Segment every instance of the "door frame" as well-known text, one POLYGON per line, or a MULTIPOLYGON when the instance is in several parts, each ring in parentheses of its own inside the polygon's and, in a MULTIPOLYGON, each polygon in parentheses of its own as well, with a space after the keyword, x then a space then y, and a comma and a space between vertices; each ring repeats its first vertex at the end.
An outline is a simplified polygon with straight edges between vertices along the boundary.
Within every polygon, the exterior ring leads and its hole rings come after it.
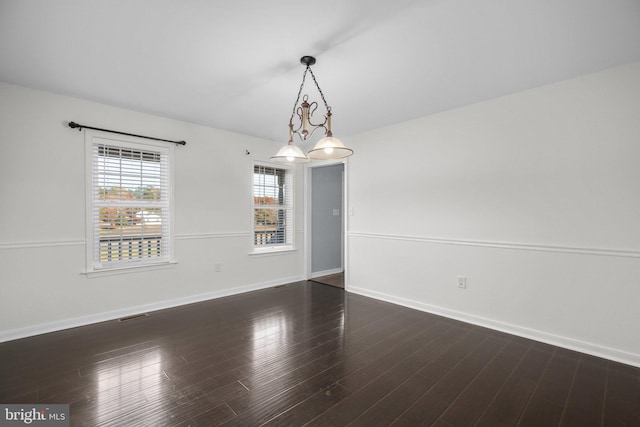
POLYGON ((341 211, 342 227, 342 266, 345 273, 344 285, 344 289, 347 290, 348 282, 348 240, 347 236, 348 224, 348 217, 347 212, 349 212, 348 201, 348 159, 339 159, 341 160, 330 161, 314 162, 305 166, 304 171, 304 273, 305 280, 310 280, 312 273, 312 235, 311 231, 312 223, 312 202, 313 198, 312 189, 312 169, 319 167, 333 166, 340 164, 344 165, 342 180, 342 207, 341 211))

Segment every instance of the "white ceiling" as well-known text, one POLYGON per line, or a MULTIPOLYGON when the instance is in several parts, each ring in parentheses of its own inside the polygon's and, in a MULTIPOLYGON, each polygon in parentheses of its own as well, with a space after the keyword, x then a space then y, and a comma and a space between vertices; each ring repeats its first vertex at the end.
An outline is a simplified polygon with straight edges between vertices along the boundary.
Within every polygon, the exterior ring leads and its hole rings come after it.
MULTIPOLYGON (((50 91, 214 127, 285 142, 288 135, 288 122, 304 69, 298 59, 305 54, 318 57, 313 70, 332 110, 334 134, 346 141, 351 134, 485 100, 599 70, 640 60, 640 0, 325 0, 318 2, 283 0, 271 1, 245 0, 0 0, 0 81, 50 91)), ((319 102, 320 97, 308 79, 304 92, 319 102)), ((88 125, 101 126, 99 116, 88 125)))

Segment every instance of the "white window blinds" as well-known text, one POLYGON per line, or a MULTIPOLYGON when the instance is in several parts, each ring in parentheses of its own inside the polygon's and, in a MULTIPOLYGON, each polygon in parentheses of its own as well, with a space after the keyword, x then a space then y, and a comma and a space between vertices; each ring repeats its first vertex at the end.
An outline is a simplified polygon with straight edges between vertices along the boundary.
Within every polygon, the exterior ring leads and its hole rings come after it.
POLYGON ((294 237, 293 202, 293 184, 292 174, 289 170, 260 165, 254 165, 253 184, 253 203, 254 231, 253 240, 254 248, 262 248, 286 246, 292 246, 294 237))
POLYGON ((93 268, 98 269, 138 264, 168 262, 170 258, 169 225, 170 206, 169 171, 169 149, 95 138, 92 147, 92 207, 91 211, 93 227, 93 268))

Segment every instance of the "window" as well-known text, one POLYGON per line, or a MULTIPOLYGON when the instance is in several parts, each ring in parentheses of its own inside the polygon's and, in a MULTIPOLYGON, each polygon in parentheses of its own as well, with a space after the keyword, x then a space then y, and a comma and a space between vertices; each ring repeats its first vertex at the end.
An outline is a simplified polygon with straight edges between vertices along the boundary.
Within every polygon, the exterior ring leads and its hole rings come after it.
POLYGON ((171 253, 170 223, 171 215, 169 165, 172 148, 151 143, 141 143, 108 139, 90 135, 89 140, 91 177, 90 194, 91 207, 88 211, 89 240, 88 251, 89 270, 97 270, 163 263, 169 262, 171 253))
POLYGON ((253 245, 254 251, 281 249, 293 249, 294 233, 293 208, 293 185, 292 172, 288 169, 259 165, 254 165, 253 178, 253 245))

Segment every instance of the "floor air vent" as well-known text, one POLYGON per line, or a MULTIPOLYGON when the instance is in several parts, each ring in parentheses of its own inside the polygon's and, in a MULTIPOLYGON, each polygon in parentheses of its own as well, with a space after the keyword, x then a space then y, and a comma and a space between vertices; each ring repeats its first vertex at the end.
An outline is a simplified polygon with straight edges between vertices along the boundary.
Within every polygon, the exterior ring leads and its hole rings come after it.
POLYGON ((149 313, 140 313, 142 314, 137 314, 121 318, 118 319, 118 322, 123 322, 146 317, 150 316, 147 314, 149 313))

